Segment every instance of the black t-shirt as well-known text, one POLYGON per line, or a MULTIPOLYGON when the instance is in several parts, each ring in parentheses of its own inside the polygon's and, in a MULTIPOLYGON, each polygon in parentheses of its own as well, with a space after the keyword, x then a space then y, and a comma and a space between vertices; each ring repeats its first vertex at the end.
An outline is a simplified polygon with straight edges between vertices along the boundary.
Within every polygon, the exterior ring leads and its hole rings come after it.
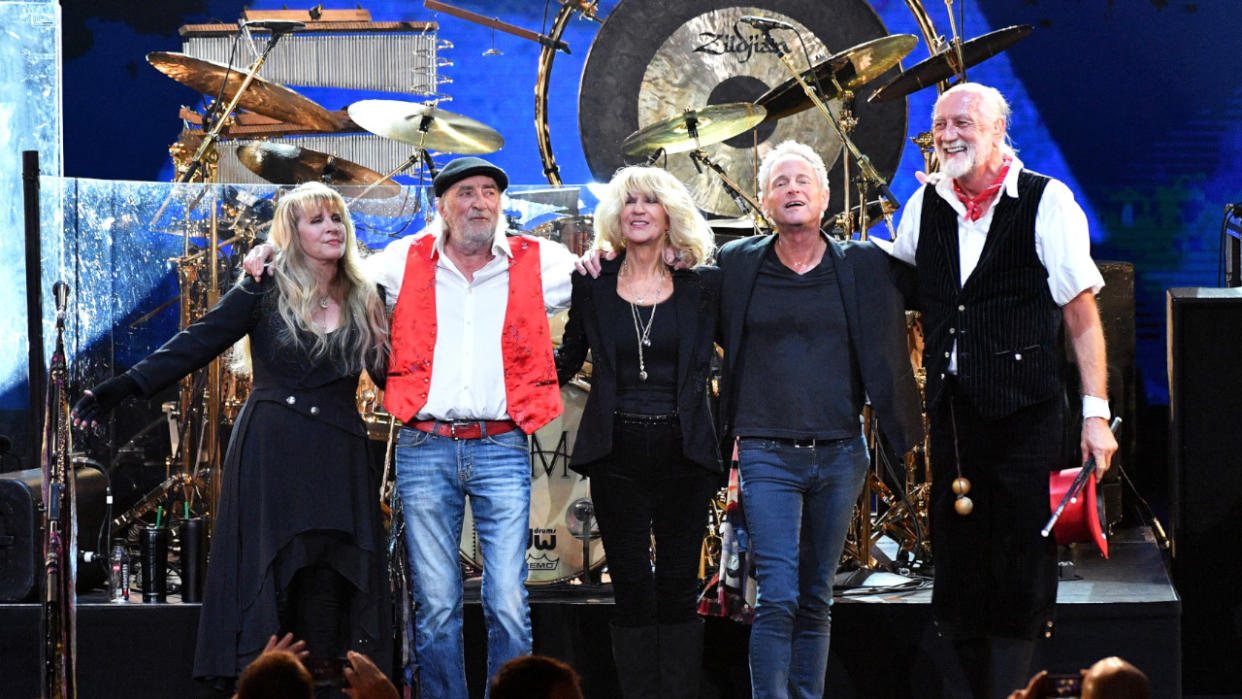
POLYGON ((653 306, 633 306, 637 310, 639 327, 637 333, 630 303, 624 301, 619 307, 624 311, 615 318, 600 320, 615 323, 617 386, 617 410, 622 412, 658 415, 676 413, 678 338, 678 319, 672 294, 668 299, 653 306), (654 311, 655 315, 648 338, 651 344, 643 347, 643 366, 648 375, 646 380, 639 379, 638 336, 647 325, 654 311))
POLYGON ((818 266, 800 276, 780 262, 774 248, 769 248, 761 264, 746 315, 737 373, 739 383, 735 434, 739 436, 805 439, 842 439, 860 434, 859 415, 863 401, 863 390, 848 331, 834 264, 827 252, 818 266))

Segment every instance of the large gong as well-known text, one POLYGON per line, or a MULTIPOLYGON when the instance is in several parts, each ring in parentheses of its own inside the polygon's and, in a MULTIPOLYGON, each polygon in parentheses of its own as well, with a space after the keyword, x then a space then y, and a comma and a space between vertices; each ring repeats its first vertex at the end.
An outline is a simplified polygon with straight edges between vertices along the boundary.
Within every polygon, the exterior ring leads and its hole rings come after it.
MULTIPOLYGON (((835 53, 889 33, 866 0, 755 0, 745 5, 725 7, 719 0, 621 0, 605 19, 587 56, 580 86, 579 121, 587 164, 597 180, 607 181, 618 168, 641 160, 627 160, 621 153, 622 140, 637 129, 690 108, 740 101, 752 102, 770 88, 790 78, 790 73, 775 54, 763 46, 762 34, 737 19, 748 14, 776 18, 797 27, 814 64, 835 53)), ((832 191, 829 212, 842 209, 842 143, 817 109, 811 109, 703 149, 747 191, 754 193, 757 159, 783 140, 794 139, 810 144, 828 163, 832 191)), ((907 121, 906 100, 870 104, 865 97, 901 71, 898 65, 856 91, 853 107, 858 123, 851 137, 887 181, 892 179, 904 146, 907 121)), ((721 216, 736 216, 742 213, 710 170, 699 173, 686 153, 668 156, 668 170, 688 185, 701 210, 721 216)), ((799 70, 808 66, 801 44, 793 32, 777 30, 773 36, 788 47, 799 70)), ((840 115, 840 99, 827 102, 832 113, 840 115)))

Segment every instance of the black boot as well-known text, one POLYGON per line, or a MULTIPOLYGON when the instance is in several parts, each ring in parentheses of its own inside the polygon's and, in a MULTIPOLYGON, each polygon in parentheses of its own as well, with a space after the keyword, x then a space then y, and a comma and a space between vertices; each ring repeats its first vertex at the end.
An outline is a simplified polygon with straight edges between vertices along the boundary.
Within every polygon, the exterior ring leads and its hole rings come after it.
POLYGON ((657 626, 627 627, 610 624, 613 654, 621 694, 624 699, 657 699, 660 695, 660 679, 658 663, 659 635, 657 626))
POLYGON ((659 696, 663 699, 696 699, 699 695, 699 684, 702 662, 703 630, 703 621, 700 617, 690 621, 676 624, 659 624, 659 696))

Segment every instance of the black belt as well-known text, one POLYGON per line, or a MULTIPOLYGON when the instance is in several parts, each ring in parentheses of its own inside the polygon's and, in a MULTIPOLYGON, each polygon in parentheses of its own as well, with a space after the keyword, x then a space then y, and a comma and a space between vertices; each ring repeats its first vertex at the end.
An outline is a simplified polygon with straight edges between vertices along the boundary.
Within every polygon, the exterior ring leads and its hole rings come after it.
POLYGON ((818 438, 765 438, 778 443, 799 448, 809 448, 811 449, 839 445, 851 438, 838 438, 834 439, 818 438))

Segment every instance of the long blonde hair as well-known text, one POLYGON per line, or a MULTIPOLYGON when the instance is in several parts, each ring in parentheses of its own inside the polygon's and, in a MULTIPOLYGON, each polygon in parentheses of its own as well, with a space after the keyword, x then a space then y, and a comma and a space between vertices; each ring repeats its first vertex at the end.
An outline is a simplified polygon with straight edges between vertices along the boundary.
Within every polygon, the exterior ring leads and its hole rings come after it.
MULTIPOLYGON (((364 275, 361 254, 352 219, 341 195, 324 184, 308 181, 281 196, 275 212, 270 239, 276 251, 270 266, 277 288, 277 310, 284 324, 280 340, 301 350, 305 350, 302 331, 314 337, 309 350, 310 357, 316 360, 329 356, 345 370, 351 372, 360 371, 368 365, 381 366, 389 348, 388 325, 384 306, 374 283, 364 275), (313 215, 321 206, 341 215, 345 231, 344 254, 338 262, 338 274, 334 283, 342 294, 340 327, 330 333, 311 320, 319 306, 320 292, 300 242, 298 223, 305 215, 313 215)), ((249 369, 248 345, 234 361, 249 369)))
POLYGON ((661 204, 669 223, 668 240, 678 253, 689 257, 695 266, 710 263, 715 250, 714 234, 695 206, 685 186, 671 174, 660 168, 645 166, 630 166, 617 170, 595 210, 593 247, 608 251, 621 252, 627 244, 621 232, 620 216, 628 195, 652 196, 661 204))

